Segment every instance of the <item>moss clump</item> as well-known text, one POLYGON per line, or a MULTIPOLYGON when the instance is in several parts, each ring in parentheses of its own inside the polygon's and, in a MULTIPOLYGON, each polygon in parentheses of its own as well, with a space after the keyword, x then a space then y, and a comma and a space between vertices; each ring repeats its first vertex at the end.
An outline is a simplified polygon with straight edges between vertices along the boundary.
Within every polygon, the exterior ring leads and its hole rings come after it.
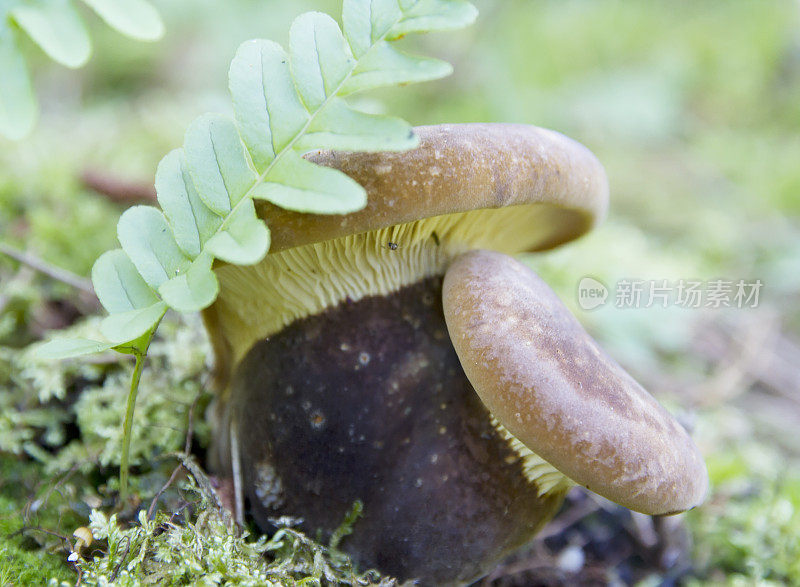
POLYGON ((27 503, 22 488, 39 473, 38 466, 0 455, 0 530, 0 585, 41 585, 52 579, 57 583, 63 581, 74 582, 75 574, 66 563, 66 558, 57 552, 65 543, 57 536, 44 532, 41 528, 58 527, 58 505, 40 515, 33 511, 36 503, 27 503))
POLYGON ((784 459, 771 447, 746 440, 709 455, 707 460, 712 486, 712 492, 706 504, 689 514, 688 519, 693 530, 698 574, 703 580, 738 585, 800 585, 800 472, 787 467, 784 459))
MULTIPOLYGON (((125 527, 120 524, 116 515, 108 516, 96 510, 91 513, 91 528, 94 538, 100 542, 99 550, 88 548, 87 559, 79 558, 77 563, 84 584, 131 586, 145 584, 172 585, 323 585, 394 585, 393 579, 383 579, 375 572, 357 573, 346 557, 315 542, 291 527, 292 519, 276 520, 278 530, 270 537, 252 537, 245 531, 238 531, 227 513, 216 506, 212 498, 190 479, 183 489, 193 501, 179 513, 171 514, 160 512, 150 521, 142 510, 136 523, 125 527)), ((350 516, 344 525, 351 525, 354 519, 350 516)), ((346 527, 339 534, 348 533, 346 527)))
MULTIPOLYGON (((87 361, 34 362, 28 352, 0 347, 0 384, 5 390, 0 396, 0 451, 30 457, 44 464, 46 473, 54 475, 75 469, 86 475, 99 468, 119 466, 122 440, 121 417, 128 390, 132 365, 113 352, 101 357, 87 361)), ((204 392, 203 377, 208 370, 205 363, 210 351, 198 317, 184 322, 167 321, 164 326, 164 336, 153 343, 148 360, 148 368, 142 379, 133 438, 132 464, 152 469, 154 462, 183 446, 190 407, 197 401, 200 411, 211 398, 204 392)), ((89 319, 67 331, 69 336, 93 336, 98 320, 89 319)), ((196 418, 194 436, 204 444, 208 434, 208 427, 201 418, 196 418)))

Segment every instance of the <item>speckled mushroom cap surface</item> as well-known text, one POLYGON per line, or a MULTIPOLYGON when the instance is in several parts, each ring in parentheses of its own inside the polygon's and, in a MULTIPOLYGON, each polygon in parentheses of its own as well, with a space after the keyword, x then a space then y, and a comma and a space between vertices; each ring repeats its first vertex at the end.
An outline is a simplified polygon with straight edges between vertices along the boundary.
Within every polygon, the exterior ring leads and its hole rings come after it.
POLYGON ((434 275, 442 275, 455 255, 480 247, 510 254, 553 247, 583 235, 606 214, 609 186, 603 166, 586 147, 556 132, 527 125, 501 124, 467 124, 419 127, 413 130, 419 136, 419 147, 410 151, 369 153, 318 152, 307 155, 310 160, 343 171, 366 189, 369 202, 363 210, 349 215, 315 215, 287 211, 262 201, 257 203, 258 214, 270 227, 272 242, 269 254, 258 265, 240 266, 218 263, 215 269, 221 287, 218 299, 202 313, 215 350, 220 383, 255 342, 270 336, 295 321, 348 301, 356 301, 371 295, 385 295, 434 275))
POLYGON ((705 465, 697 447, 679 423, 589 337, 548 286, 526 266, 503 254, 487 251, 473 251, 458 257, 447 270, 443 291, 444 311, 451 339, 466 374, 489 411, 521 442, 574 481, 630 509, 653 515, 675 513, 699 505, 707 490, 708 480, 705 465))
POLYGON ((530 238, 520 234, 520 251, 548 248, 575 238, 588 230, 605 215, 608 201, 607 178, 602 165, 586 147, 557 132, 528 125, 493 123, 418 126, 414 130, 420 141, 418 149, 402 152, 356 153, 323 151, 306 155, 313 162, 341 170, 363 186, 368 194, 368 205, 361 211, 347 215, 320 215, 291 212, 265 202, 257 203, 258 214, 268 222, 272 236, 271 252, 375 230, 421 219, 482 209, 492 209, 523 205, 538 205, 543 214, 547 210, 546 228, 529 226, 530 238))

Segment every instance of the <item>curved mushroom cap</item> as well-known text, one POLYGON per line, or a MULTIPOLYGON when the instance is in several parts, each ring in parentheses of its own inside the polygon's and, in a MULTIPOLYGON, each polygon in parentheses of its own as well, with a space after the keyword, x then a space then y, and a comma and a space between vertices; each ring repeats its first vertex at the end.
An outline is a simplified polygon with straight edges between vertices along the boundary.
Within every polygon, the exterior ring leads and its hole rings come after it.
POLYGON ((451 338, 465 372, 487 408, 519 441, 579 484, 630 509, 654 515, 676 513, 701 504, 709 482, 703 459, 689 436, 676 420, 590 338, 549 287, 526 266, 503 254, 486 251, 473 251, 456 258, 446 273, 443 292, 444 311, 451 338))
MULTIPOLYGON (((311 161, 343 171, 366 189, 369 201, 363 210, 347 215, 321 215, 292 212, 262 201, 257 206, 259 216, 267 221, 272 236, 271 252, 371 231, 432 217, 524 205, 526 209, 516 212, 529 220, 528 225, 514 234, 516 252, 549 248, 581 236, 606 214, 608 198, 607 179, 602 165, 586 147, 556 132, 527 125, 509 124, 458 124, 416 127, 414 131, 420 142, 418 149, 402 152, 356 153, 322 151, 307 156, 311 161)), ((481 246, 496 248, 491 242, 482 242, 481 246)), ((495 234, 498 229, 489 226, 488 234, 495 234)))
POLYGON ((343 171, 365 187, 369 199, 365 209, 349 215, 320 215, 291 212, 260 201, 257 211, 270 227, 272 239, 270 253, 256 266, 218 265, 215 269, 221 289, 216 302, 202 313, 215 350, 219 386, 224 386, 232 367, 240 361, 255 342, 276 333, 294 321, 349 300, 356 301, 370 295, 385 295, 433 275, 442 275, 454 256, 479 247, 510 253, 548 248, 575 238, 587 231, 605 214, 608 198, 607 178, 602 166, 587 148, 558 133, 526 125, 494 124, 468 124, 421 127, 414 129, 420 140, 419 148, 404 152, 358 153, 317 152, 308 158, 343 171))

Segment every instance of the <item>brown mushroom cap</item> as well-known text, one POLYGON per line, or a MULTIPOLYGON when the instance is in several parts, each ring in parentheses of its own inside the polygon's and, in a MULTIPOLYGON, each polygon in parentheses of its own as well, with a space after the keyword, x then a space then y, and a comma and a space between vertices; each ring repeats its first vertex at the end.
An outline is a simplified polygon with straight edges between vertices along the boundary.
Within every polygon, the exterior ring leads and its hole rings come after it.
POLYGON ((258 215, 267 221, 272 233, 271 252, 375 230, 427 218, 477 210, 526 205, 525 215, 533 211, 545 216, 541 225, 531 225, 519 238, 518 251, 545 249, 579 237, 603 217, 607 209, 608 187, 604 169, 594 155, 584 146, 557 132, 526 125, 493 123, 424 126, 413 129, 420 142, 418 149, 402 152, 355 153, 323 151, 306 156, 313 162, 343 171, 366 189, 369 201, 363 210, 345 216, 304 214, 289 211, 265 202, 258 203, 258 215))
POLYGON ((631 509, 650 514, 671 514, 699 505, 707 491, 708 477, 702 457, 688 434, 666 410, 592 340, 548 286, 526 266, 505 255, 488 251, 473 251, 456 258, 446 273, 443 292, 444 310, 450 336, 465 372, 487 408, 516 438, 571 479, 597 493, 631 509))
POLYGON ((356 301, 370 295, 385 295, 431 276, 443 274, 451 259, 468 249, 487 248, 508 253, 545 249, 576 238, 590 229, 606 212, 608 197, 607 179, 602 166, 587 148, 559 133, 526 125, 498 124, 468 124, 416 127, 421 146, 407 152, 355 153, 317 152, 307 157, 318 163, 342 170, 362 185, 368 193, 367 208, 349 215, 322 215, 294 213, 261 201, 257 205, 259 216, 265 219, 272 233, 271 251, 262 262, 252 266, 219 265, 216 270, 221 289, 215 304, 203 312, 215 351, 220 385, 224 385, 231 368, 240 361, 255 342, 276 333, 294 321, 347 301, 356 301))

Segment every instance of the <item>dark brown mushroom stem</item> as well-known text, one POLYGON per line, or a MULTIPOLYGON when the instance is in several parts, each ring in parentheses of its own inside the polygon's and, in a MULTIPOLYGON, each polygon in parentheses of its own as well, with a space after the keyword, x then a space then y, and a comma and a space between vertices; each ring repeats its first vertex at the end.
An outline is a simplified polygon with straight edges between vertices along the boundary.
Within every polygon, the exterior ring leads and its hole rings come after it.
POLYGON ((490 415, 466 378, 448 336, 441 305, 441 277, 430 278, 389 295, 347 303, 293 323, 278 334, 254 345, 239 367, 232 385, 231 420, 239 425, 243 484, 250 512, 262 528, 270 528, 270 519, 282 515, 302 516, 306 531, 323 530, 326 537, 339 525, 356 498, 363 502, 364 514, 342 546, 362 568, 377 568, 401 579, 422 578, 427 586, 469 581, 490 571, 503 557, 528 542, 557 509, 569 484, 560 475, 545 488, 525 477, 526 462, 493 425, 490 415))

